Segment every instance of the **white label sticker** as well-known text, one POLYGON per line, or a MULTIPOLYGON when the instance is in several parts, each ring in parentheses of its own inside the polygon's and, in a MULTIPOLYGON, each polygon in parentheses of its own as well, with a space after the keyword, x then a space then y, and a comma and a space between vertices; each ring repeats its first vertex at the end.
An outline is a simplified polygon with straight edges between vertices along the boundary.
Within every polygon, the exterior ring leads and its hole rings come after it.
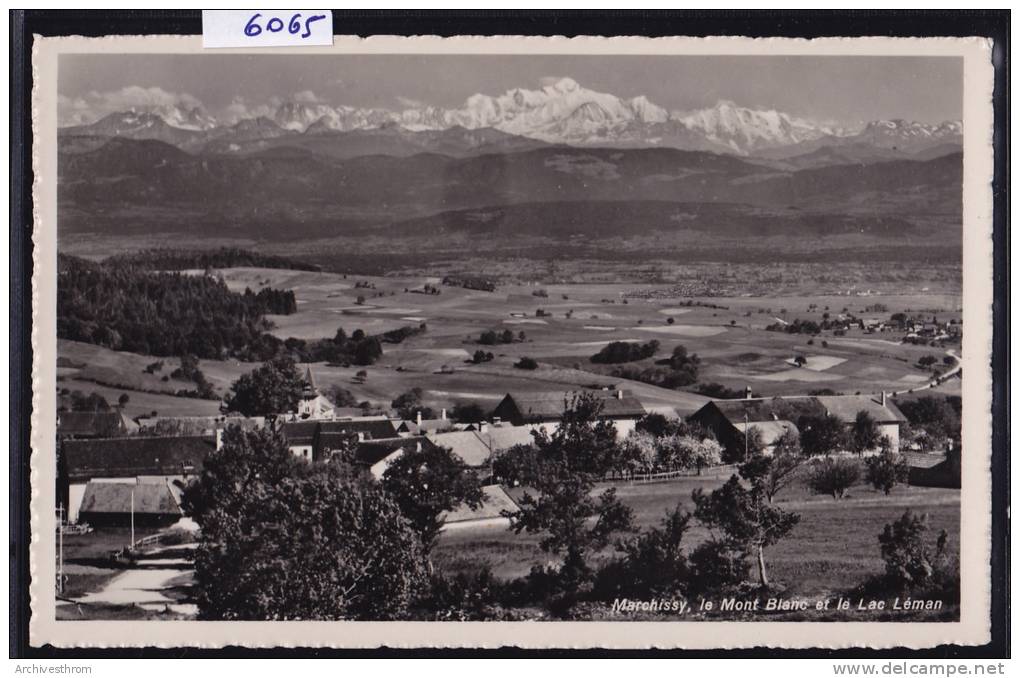
POLYGON ((203 47, 208 48, 313 46, 333 44, 333 29, 332 12, 328 10, 203 10, 203 47))

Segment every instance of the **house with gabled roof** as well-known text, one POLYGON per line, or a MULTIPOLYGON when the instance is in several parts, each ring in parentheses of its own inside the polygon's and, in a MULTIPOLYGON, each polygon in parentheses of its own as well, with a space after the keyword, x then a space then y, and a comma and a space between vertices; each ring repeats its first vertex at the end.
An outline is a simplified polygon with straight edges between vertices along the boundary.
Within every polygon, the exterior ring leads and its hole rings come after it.
MULTIPOLYGON (((746 429, 757 428, 761 431, 767 448, 774 445, 786 430, 797 430, 794 422, 804 415, 814 416, 831 415, 837 417, 847 428, 853 425, 859 412, 867 412, 875 421, 882 436, 889 436, 894 449, 898 449, 900 428, 907 420, 892 401, 884 394, 878 395, 806 396, 778 396, 770 398, 750 398, 723 400, 711 400, 690 416, 688 420, 700 424, 710 431, 731 456, 741 457, 744 449, 746 429)), ((865 453, 876 453, 876 449, 865 453)))
POLYGON ((503 400, 498 404, 493 413, 494 420, 510 422, 515 426, 543 426, 550 430, 554 430, 573 398, 582 394, 596 396, 602 403, 601 417, 614 421, 619 436, 624 437, 634 430, 637 421, 646 414, 645 408, 637 398, 622 390, 592 390, 588 391, 527 393, 515 392, 507 393, 503 400))
POLYGON ((66 504, 69 520, 75 523, 88 484, 92 482, 159 482, 170 483, 180 488, 201 473, 204 461, 216 448, 216 438, 211 436, 145 437, 134 436, 129 437, 64 441, 61 447, 60 464, 58 471, 58 495, 66 504))
POLYGON ((291 453, 308 460, 318 459, 316 448, 326 443, 335 444, 342 440, 353 438, 359 441, 392 438, 398 435, 396 421, 384 417, 361 417, 349 419, 285 421, 279 427, 291 453))
POLYGON ((184 515, 181 508, 179 491, 166 480, 119 481, 91 481, 87 484, 75 519, 93 526, 125 527, 133 524, 139 527, 166 527, 178 521, 184 515))

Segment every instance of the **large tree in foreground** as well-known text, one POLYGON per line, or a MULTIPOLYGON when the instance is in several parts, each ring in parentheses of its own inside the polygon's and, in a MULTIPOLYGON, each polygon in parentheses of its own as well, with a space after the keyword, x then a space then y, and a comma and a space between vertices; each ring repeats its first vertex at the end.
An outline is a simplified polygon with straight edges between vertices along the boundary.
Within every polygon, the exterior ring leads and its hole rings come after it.
POLYGON ((446 448, 435 446, 428 446, 418 450, 405 451, 392 462, 382 476, 383 487, 402 512, 420 538, 423 553, 428 556, 445 522, 443 514, 464 504, 473 509, 481 507, 483 496, 479 480, 474 472, 466 467, 462 459, 446 448))
POLYGON ((202 527, 201 542, 194 558, 200 618, 216 620, 283 620, 388 619, 401 617, 424 584, 427 575, 418 537, 394 503, 379 485, 351 473, 341 464, 308 464, 294 459, 277 434, 266 431, 244 432, 236 428, 225 433, 222 447, 207 458, 201 477, 185 494, 184 507, 202 527))
POLYGON ((225 412, 235 412, 247 416, 262 416, 292 412, 296 411, 303 391, 306 385, 293 360, 288 356, 279 356, 252 371, 241 376, 233 383, 221 409, 225 412))
POLYGON ((550 435, 543 430, 535 432, 536 461, 539 468, 531 480, 537 495, 527 491, 519 502, 519 511, 505 514, 511 519, 511 529, 517 533, 525 532, 541 534, 540 546, 544 551, 562 556, 557 581, 570 599, 591 579, 592 571, 588 561, 590 553, 607 545, 613 533, 631 528, 633 511, 617 499, 614 488, 610 488, 597 495, 593 494, 595 483, 619 463, 615 424, 600 417, 602 405, 597 398, 583 394, 568 403, 556 432, 550 435))

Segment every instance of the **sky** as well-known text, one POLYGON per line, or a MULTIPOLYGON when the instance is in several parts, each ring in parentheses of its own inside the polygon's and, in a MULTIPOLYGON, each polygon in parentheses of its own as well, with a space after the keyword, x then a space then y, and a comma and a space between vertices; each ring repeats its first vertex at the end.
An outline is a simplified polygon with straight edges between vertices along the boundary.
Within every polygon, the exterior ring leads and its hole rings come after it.
POLYGON ((537 89, 551 78, 571 77, 586 88, 627 98, 642 95, 670 110, 694 110, 727 99, 745 107, 773 109, 816 121, 850 126, 873 120, 897 118, 932 123, 962 118, 962 60, 956 57, 738 56, 385 55, 152 55, 63 55, 60 60, 58 90, 63 111, 95 116, 131 107, 173 102, 199 103, 216 115, 239 103, 250 108, 285 99, 312 99, 331 104, 399 110, 421 104, 457 109, 473 94, 499 95, 513 88, 537 89))

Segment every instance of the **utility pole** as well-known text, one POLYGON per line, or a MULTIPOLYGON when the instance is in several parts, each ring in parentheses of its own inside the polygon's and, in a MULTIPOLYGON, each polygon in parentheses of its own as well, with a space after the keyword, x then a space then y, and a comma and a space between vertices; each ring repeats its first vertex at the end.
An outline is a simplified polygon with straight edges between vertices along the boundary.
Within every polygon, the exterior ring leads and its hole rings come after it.
POLYGON ((744 431, 745 435, 745 448, 744 461, 746 462, 748 457, 749 447, 749 415, 745 410, 745 427, 744 431))
POLYGON ((134 509, 135 503, 135 495, 134 486, 132 486, 131 491, 131 509, 130 516, 131 538, 129 549, 133 549, 135 541, 134 509))
POLYGON ((63 569, 63 553, 62 542, 64 515, 64 509, 62 503, 58 506, 58 565, 57 588, 58 594, 62 594, 64 582, 63 569))

